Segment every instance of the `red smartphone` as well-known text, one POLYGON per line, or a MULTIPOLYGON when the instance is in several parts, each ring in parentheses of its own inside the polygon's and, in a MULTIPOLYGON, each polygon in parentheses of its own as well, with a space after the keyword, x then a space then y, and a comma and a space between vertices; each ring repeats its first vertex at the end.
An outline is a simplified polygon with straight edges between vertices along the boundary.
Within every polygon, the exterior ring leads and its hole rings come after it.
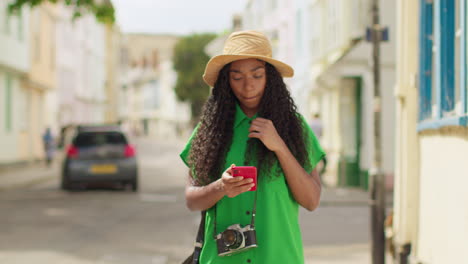
POLYGON ((248 191, 255 191, 257 188, 257 171, 256 167, 252 166, 234 166, 232 169, 232 176, 236 177, 237 176, 241 176, 245 178, 251 178, 253 179, 253 183, 256 184, 248 191))

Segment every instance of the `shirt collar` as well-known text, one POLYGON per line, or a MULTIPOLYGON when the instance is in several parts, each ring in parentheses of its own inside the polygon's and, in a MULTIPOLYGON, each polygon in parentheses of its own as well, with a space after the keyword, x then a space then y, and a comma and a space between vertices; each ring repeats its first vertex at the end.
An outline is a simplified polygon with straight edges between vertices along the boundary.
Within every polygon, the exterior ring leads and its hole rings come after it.
POLYGON ((246 120, 251 121, 259 116, 257 112, 252 118, 250 118, 247 116, 245 114, 238 103, 236 103, 236 110, 235 115, 234 128, 235 128, 242 123, 242 121, 246 120))

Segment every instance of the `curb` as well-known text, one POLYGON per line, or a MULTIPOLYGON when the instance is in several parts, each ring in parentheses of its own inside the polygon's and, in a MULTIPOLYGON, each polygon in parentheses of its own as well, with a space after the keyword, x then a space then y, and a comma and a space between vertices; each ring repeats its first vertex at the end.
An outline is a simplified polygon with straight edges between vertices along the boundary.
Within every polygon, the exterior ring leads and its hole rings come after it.
MULTIPOLYGON (((28 180, 26 180, 20 183, 16 183, 9 185, 1 186, 0 184, 0 192, 3 191, 7 191, 24 188, 32 187, 32 186, 46 182, 56 178, 56 176, 54 175, 48 175, 50 176, 36 177, 35 178, 28 180)), ((1 175, 0 178, 1 180, 1 175)))

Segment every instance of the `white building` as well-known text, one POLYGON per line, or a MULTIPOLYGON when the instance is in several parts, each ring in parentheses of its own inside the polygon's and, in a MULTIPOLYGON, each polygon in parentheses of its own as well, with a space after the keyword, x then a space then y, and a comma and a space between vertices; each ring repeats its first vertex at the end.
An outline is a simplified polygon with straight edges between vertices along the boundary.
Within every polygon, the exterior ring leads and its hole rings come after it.
MULTIPOLYGON (((349 186, 359 186, 367 188, 368 182, 368 171, 373 165, 375 145, 374 138, 374 104, 373 99, 374 93, 372 67, 372 46, 365 38, 366 27, 371 24, 370 1, 366 0, 355 0, 351 1, 339 0, 329 1, 317 0, 311 2, 309 7, 311 20, 309 21, 312 34, 309 40, 312 59, 310 70, 312 79, 309 83, 310 99, 309 113, 320 113, 324 123, 324 134, 322 143, 327 151, 330 168, 327 180, 332 183, 349 186)), ((382 43, 380 56, 381 66, 381 135, 382 170, 386 177, 387 186, 391 187, 393 179, 394 163, 394 134, 395 112, 392 89, 395 82, 395 3, 388 1, 380 1, 381 14, 380 23, 390 29, 389 41, 382 43)))
POLYGON ((172 59, 173 53, 173 49, 179 38, 179 37, 171 35, 131 34, 126 34, 124 42, 125 48, 123 51, 126 62, 129 66, 122 80, 123 86, 120 94, 120 119, 124 126, 132 133, 138 135, 145 135, 163 139, 183 137, 187 132, 190 119, 190 109, 189 104, 180 102, 176 97, 174 89, 176 82, 176 73, 173 69, 172 59))
POLYGON ((105 26, 97 21, 93 14, 87 14, 75 20, 72 20, 72 10, 68 7, 59 5, 57 28, 57 75, 58 97, 59 106, 57 114, 60 126, 72 124, 89 123, 100 123, 105 121, 106 97, 105 83, 106 79, 105 49, 106 45, 105 36, 105 26))
POLYGON ((468 263, 467 239, 468 233, 468 193, 466 189, 468 182, 468 166, 466 159, 468 152, 468 117, 467 60, 466 1, 414 1, 398 0, 398 25, 397 82, 395 88, 398 121, 396 124, 397 138, 396 144, 397 152, 396 158, 393 233, 393 244, 396 249, 397 263, 424 264, 468 263))
POLYGON ((28 115, 30 106, 28 99, 28 92, 23 81, 26 76, 30 66, 29 53, 29 9, 25 8, 17 15, 10 16, 7 11, 8 1, 0 1, 0 8, 0 44, 0 131, 0 165, 22 161, 30 159, 30 150, 28 129, 30 120, 28 115))
MULTIPOLYGON (((243 19, 243 29, 255 29, 266 32, 271 37, 275 57, 292 65, 295 70, 295 76, 291 80, 285 79, 300 112, 309 120, 314 113, 319 113, 324 124, 322 144, 327 153, 329 163, 325 179, 328 183, 367 188, 368 180, 368 171, 372 166, 374 152, 373 107, 373 92, 371 54, 371 45, 364 40, 366 27, 370 24, 370 0, 298 0, 294 1, 278 0, 252 0, 247 3, 243 19)), ((381 24, 390 27, 390 41, 381 45, 382 120, 382 138, 383 170, 388 179, 388 186, 392 183, 394 160, 394 106, 392 90, 395 78, 394 68, 395 60, 394 51, 395 5, 392 1, 381 1, 382 14, 381 24)))
MULTIPOLYGON (((296 50, 295 49, 295 32, 296 2, 294 1, 278 0, 249 0, 243 13, 242 14, 242 29, 247 30, 257 30, 262 32, 268 36, 272 45, 273 57, 290 65, 296 70, 295 59, 296 50)), ((288 78, 284 80, 294 95, 294 88, 292 85, 291 79, 288 78)))

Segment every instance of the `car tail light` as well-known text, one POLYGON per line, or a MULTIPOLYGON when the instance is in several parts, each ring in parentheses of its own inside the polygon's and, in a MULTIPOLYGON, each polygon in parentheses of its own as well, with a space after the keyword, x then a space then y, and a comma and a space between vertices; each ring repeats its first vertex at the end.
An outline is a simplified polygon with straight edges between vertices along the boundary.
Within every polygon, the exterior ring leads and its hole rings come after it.
POLYGON ((125 146, 124 155, 126 157, 133 157, 137 154, 136 153, 134 146, 133 146, 129 144, 125 146))
POLYGON ((71 145, 70 144, 67 148, 66 152, 67 156, 67 157, 72 158, 76 158, 78 155, 78 150, 75 146, 71 145))

